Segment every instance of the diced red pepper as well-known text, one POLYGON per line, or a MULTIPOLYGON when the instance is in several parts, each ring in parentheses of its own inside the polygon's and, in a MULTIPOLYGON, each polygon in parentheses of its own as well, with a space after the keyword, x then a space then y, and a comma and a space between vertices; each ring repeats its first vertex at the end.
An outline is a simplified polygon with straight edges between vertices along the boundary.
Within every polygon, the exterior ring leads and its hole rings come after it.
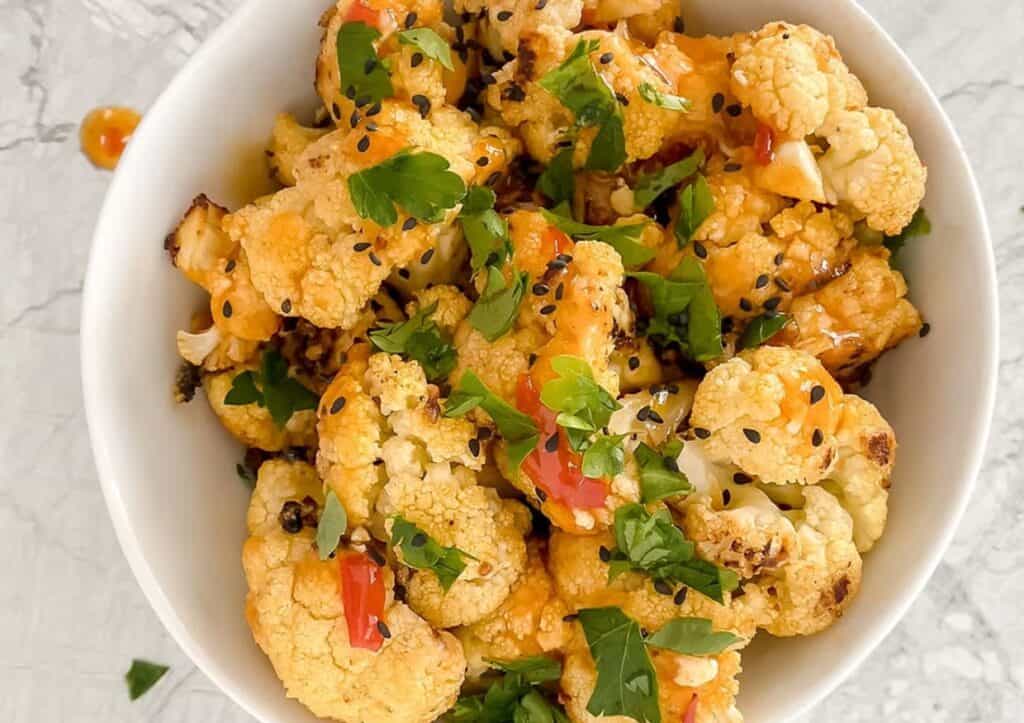
POLYGON ((560 229, 554 225, 550 225, 545 231, 542 240, 542 254, 547 258, 552 259, 561 254, 570 253, 574 244, 571 238, 560 229))
POLYGON ((694 694, 682 719, 682 723, 695 723, 698 706, 698 698, 697 694, 694 694))
POLYGON ((765 166, 771 164, 775 157, 774 149, 775 139, 773 128, 763 123, 759 123, 756 132, 754 143, 755 158, 758 164, 765 166))
POLYGON ((535 419, 540 432, 540 440, 536 448, 523 462, 523 472, 546 494, 547 498, 570 509, 594 509, 603 508, 609 489, 603 480, 586 477, 581 470, 581 455, 571 449, 565 430, 560 429, 556 421, 557 413, 549 409, 541 402, 539 390, 529 374, 523 374, 518 381, 516 402, 518 409, 535 419), (548 451, 546 445, 551 436, 558 433, 558 444, 554 451, 548 451))
POLYGON ((364 2, 366 0, 355 0, 350 7, 345 17, 345 22, 362 22, 374 28, 380 29, 381 21, 381 12, 372 8, 364 2))
POLYGON ((339 556, 341 594, 351 647, 377 651, 382 646, 383 638, 377 624, 383 617, 386 595, 383 570, 366 555, 362 553, 352 552, 339 556))

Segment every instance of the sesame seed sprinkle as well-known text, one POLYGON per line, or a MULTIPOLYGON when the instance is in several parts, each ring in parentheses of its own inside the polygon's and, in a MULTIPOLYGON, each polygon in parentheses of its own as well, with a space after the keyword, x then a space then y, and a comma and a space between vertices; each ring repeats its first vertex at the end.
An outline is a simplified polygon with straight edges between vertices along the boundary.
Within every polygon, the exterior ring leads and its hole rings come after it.
POLYGON ((720 93, 716 93, 712 98, 712 109, 715 114, 720 113, 724 107, 725 103, 725 98, 724 94, 720 93))
POLYGON ((431 106, 430 100, 425 96, 421 94, 416 94, 412 96, 411 101, 419 110, 421 117, 426 118, 430 112, 431 106))
POLYGON ((922 338, 928 336, 931 330, 931 326, 930 323, 925 322, 922 326, 919 332, 919 337, 922 338))
POLYGON ((236 261, 232 259, 228 261, 225 267, 225 273, 231 273, 235 269, 236 265, 236 261))
POLYGON ((550 290, 549 286, 543 283, 535 283, 532 288, 532 292, 534 295, 541 296, 546 295, 550 290))
POLYGON ((724 506, 728 506, 731 501, 731 492, 727 489, 722 491, 723 503, 724 506))
POLYGON ((732 117, 739 117, 742 113, 742 106, 738 104, 731 104, 726 109, 727 114, 732 117))
POLYGON ((791 291, 791 287, 784 279, 780 278, 775 278, 774 281, 775 285, 782 291, 787 293, 791 291))
POLYGON ((663 580, 656 580, 653 584, 655 591, 663 595, 668 596, 672 596, 674 592, 669 584, 663 580))
POLYGON ((726 173, 733 173, 738 172, 742 170, 742 165, 734 162, 729 162, 731 163, 726 163, 723 169, 726 173))
POLYGON ((411 274, 409 270, 404 268, 398 269, 398 275, 403 279, 407 279, 411 278, 411 274))
POLYGON ((415 68, 419 66, 423 62, 424 58, 423 54, 419 52, 414 52, 410 59, 410 63, 411 67, 415 68))
POLYGON ((382 107, 380 102, 375 102, 366 112, 367 117, 375 116, 381 112, 382 107))
POLYGON ((779 252, 773 259, 774 265, 779 266, 783 263, 785 257, 783 252, 779 252))
POLYGON ((538 312, 542 315, 549 315, 553 313, 557 308, 555 304, 550 304, 541 308, 538 312))
POLYGON ((564 282, 560 282, 556 288, 555 295, 555 300, 562 300, 564 293, 564 282))
POLYGON ((697 427, 693 429, 695 436, 699 439, 708 439, 711 435, 711 431, 705 428, 697 427))
POLYGON ((634 371, 639 368, 640 364, 640 359, 636 356, 630 356, 627 362, 629 369, 634 371))
POLYGON ((339 397, 334 400, 331 406, 329 411, 331 415, 338 414, 344 407, 346 403, 346 397, 339 397))
POLYGON ((510 11, 500 11, 496 16, 498 21, 504 22, 512 18, 513 13, 510 11))
POLYGON ((705 246, 701 242, 694 240, 693 244, 694 252, 697 257, 701 259, 706 259, 708 256, 708 252, 705 246))
POLYGON ((476 165, 480 167, 486 167, 489 163, 489 158, 486 156, 480 156, 476 161, 476 165))
POLYGON ((413 217, 409 217, 403 222, 402 229, 405 231, 410 231, 417 226, 417 219, 413 217))
POLYGON ((624 94, 617 92, 616 91, 615 96, 619 103, 624 106, 629 106, 629 101, 624 94))
POLYGON ((360 152, 364 152, 368 150, 370 146, 370 139, 368 135, 364 135, 357 143, 357 150, 360 152))
POLYGON ((600 55, 599 62, 602 64, 608 64, 613 60, 614 56, 612 52, 607 52, 600 55))
POLYGON ((353 250, 358 253, 365 251, 371 247, 371 244, 368 242, 360 242, 353 245, 353 250))
POLYGON ((233 313, 233 308, 231 304, 230 300, 226 300, 222 307, 222 313, 225 318, 230 318, 233 313))
POLYGON ((761 434, 757 430, 750 428, 744 428, 743 431, 744 436, 752 443, 755 444, 759 443, 761 440, 761 434))
POLYGON ((782 298, 777 296, 771 298, 764 302, 763 308, 768 311, 775 311, 781 303, 782 298))
POLYGON ((664 420, 659 413, 651 409, 648 416, 649 421, 656 424, 660 424, 664 423, 664 420))
POLYGON ((407 14, 404 20, 404 25, 406 29, 412 28, 417 21, 418 17, 417 13, 414 11, 407 14))
POLYGON ((637 412, 636 417, 638 421, 642 422, 646 422, 651 414, 651 410, 649 406, 646 405, 637 412))
POLYGON ((755 284, 755 288, 759 289, 763 288, 768 285, 770 280, 768 274, 762 274, 757 277, 755 284))
POLYGON ((744 297, 739 300, 739 305, 741 309, 746 312, 751 312, 753 307, 751 301, 744 297))
POLYGON ((535 9, 538 10, 542 10, 546 7, 548 0, 538 0, 536 4, 535 5, 535 9))
POLYGON ((427 538, 425 534, 421 532, 418 532, 411 538, 410 543, 413 547, 422 547, 427 543, 427 538))
POLYGON ((673 601, 676 605, 681 605, 685 602, 687 595, 688 588, 684 586, 676 592, 673 601))
POLYGON ((752 482, 752 478, 748 475, 742 472, 738 472, 733 475, 733 480, 734 484, 741 485, 748 484, 752 482))
POLYGON ((823 443, 824 439, 823 433, 820 429, 816 428, 812 434, 812 445, 815 447, 819 447, 823 443))
POLYGON ((816 385, 811 389, 810 396, 810 402, 812 405, 818 403, 825 397, 826 391, 824 387, 820 385, 816 385))
POLYGON ((602 562, 609 562, 611 558, 611 553, 609 549, 603 545, 599 547, 599 557, 602 562))
POLYGON ((371 251, 368 256, 371 262, 376 266, 382 266, 382 261, 375 253, 371 251))
POLYGON ((281 305, 281 311, 286 314, 289 314, 292 310, 292 302, 288 299, 284 299, 281 305))
POLYGON ((378 630, 383 638, 388 639, 391 637, 391 633, 387 625, 382 621, 378 620, 376 626, 378 630))
POLYGON ((434 249, 431 248, 424 252, 420 259, 421 265, 426 265, 430 262, 434 255, 434 249))

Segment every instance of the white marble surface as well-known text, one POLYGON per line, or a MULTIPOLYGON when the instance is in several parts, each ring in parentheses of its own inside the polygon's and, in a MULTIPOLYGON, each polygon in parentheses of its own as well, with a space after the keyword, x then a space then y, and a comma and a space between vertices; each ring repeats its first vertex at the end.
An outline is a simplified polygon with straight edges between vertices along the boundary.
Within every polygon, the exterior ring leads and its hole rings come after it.
MULTIPOLYGON (((145 109, 184 61, 239 0, 0 0, 0 481, 0 539, 7 540, 0 565, 0 720, 10 723, 144 721, 163 723, 251 721, 192 666, 150 611, 117 546, 97 484, 83 416, 78 367, 78 325, 83 275, 91 231, 109 176, 90 167, 78 152, 76 124, 92 106, 115 103, 145 109), (129 704, 121 676, 135 655, 171 664, 167 678, 140 702, 129 704)), ((866 6, 901 43, 934 86, 961 133, 979 176, 993 226, 1002 296, 1002 378, 992 441, 978 490, 957 538, 927 589, 898 628, 853 677, 806 719, 850 723, 884 721, 1017 721, 1024 715, 1024 501, 1021 497, 1021 444, 1024 439, 1024 194, 1020 181, 1024 157, 1024 4, 1018 0, 864 0, 866 6)))

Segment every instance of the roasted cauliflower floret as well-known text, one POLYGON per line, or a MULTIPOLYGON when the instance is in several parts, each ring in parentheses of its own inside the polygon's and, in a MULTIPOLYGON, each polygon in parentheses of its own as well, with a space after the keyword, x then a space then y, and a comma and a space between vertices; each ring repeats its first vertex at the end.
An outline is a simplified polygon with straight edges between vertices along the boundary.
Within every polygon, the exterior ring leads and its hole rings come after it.
MULTIPOLYGON (((662 721, 693 721, 697 723, 742 723, 742 717, 735 705, 735 697, 739 689, 737 677, 741 670, 739 652, 731 651, 709 656, 696 656, 682 655, 668 650, 654 649, 649 652, 658 678, 658 701, 662 721), (686 717, 692 706, 695 711, 692 718, 686 717)), ((572 723, 632 723, 635 719, 625 716, 594 716, 587 711, 587 706, 597 681, 597 671, 582 632, 577 632, 574 644, 564 663, 561 685, 566 711, 572 723)))
POLYGON ((329 129, 305 127, 298 122, 294 116, 288 113, 281 113, 276 118, 267 152, 268 161, 274 177, 283 184, 289 186, 295 185, 296 181, 294 171, 298 159, 308 146, 328 133, 329 129))
POLYGON ((404 298, 414 297, 419 292, 430 289, 437 285, 449 285, 457 282, 460 278, 469 256, 469 250, 459 225, 452 225, 440 231, 437 235, 433 245, 405 266, 395 270, 388 279, 388 286, 396 291, 404 298))
POLYGON ((927 170, 919 157, 906 127, 890 109, 867 108, 862 111, 849 111, 836 114, 822 131, 829 144, 829 149, 819 160, 828 201, 852 208, 858 216, 864 217, 870 228, 891 235, 897 234, 910 223, 924 196, 927 177, 927 170))
POLYGON ((804 507, 787 513, 797 529, 798 551, 777 573, 765 575, 759 582, 761 589, 775 599, 778 615, 771 624, 764 626, 767 631, 776 636, 810 635, 825 629, 841 616, 860 588, 862 561, 853 540, 853 524, 850 516, 830 493, 816 485, 802 488, 804 507))
POLYGON ((763 226, 785 208, 786 202, 780 196, 757 187, 748 171, 750 164, 745 165, 740 171, 725 172, 726 159, 715 157, 708 164, 707 180, 714 200, 714 209, 697 230, 694 238, 708 245, 727 246, 737 242, 749 233, 762 233, 763 226))
POLYGON ((780 336, 782 342, 816 356, 833 375, 842 380, 856 379, 859 369, 902 341, 918 332, 922 323, 920 314, 906 297, 907 285, 901 273, 891 268, 888 262, 889 252, 882 247, 857 249, 851 256, 849 271, 816 292, 796 298, 791 306, 792 323, 785 328, 780 336))
POLYGON ((430 625, 392 597, 393 577, 391 570, 383 569, 387 594, 383 619, 390 633, 378 651, 350 647, 340 587, 339 560, 321 561, 314 548, 315 524, 292 534, 284 531, 278 519, 283 503, 310 501, 320 507, 324 500, 314 469, 310 465, 274 460, 263 463, 248 514, 249 537, 243 549, 243 564, 249 586, 245 614, 256 641, 269 658, 289 695, 308 707, 315 715, 343 722, 370 721, 401 723, 430 723, 455 702, 462 682, 465 661, 459 642, 450 634, 433 630, 430 625))
POLYGON ((469 667, 468 673, 471 678, 480 677, 490 666, 488 660, 508 661, 560 651, 565 647, 571 634, 571 627, 564 619, 569 610, 558 596, 545 566, 543 544, 533 539, 528 545, 528 559, 526 568, 501 606, 488 616, 473 624, 454 631, 463 645, 469 667))
POLYGON ((472 309, 473 304, 461 291, 457 286, 434 286, 416 293, 415 300, 408 305, 407 311, 410 317, 422 308, 428 308, 436 304, 436 310, 429 316, 438 326, 441 330, 448 334, 454 334, 459 325, 472 309))
POLYGON ((697 382, 693 380, 680 380, 663 384, 655 384, 646 390, 628 394, 617 400, 621 407, 613 413, 607 426, 610 434, 627 435, 631 441, 644 443, 656 449, 676 435, 677 431, 682 427, 692 408, 697 382))
POLYGON ((471 13, 481 18, 480 40, 494 58, 501 58, 506 53, 519 53, 521 39, 537 34, 545 25, 569 30, 579 25, 583 6, 583 0, 548 0, 542 3, 537 0, 497 0, 493 2, 484 2, 480 0, 457 0, 454 4, 455 11, 471 13))
POLYGON ((409 606, 437 627, 444 628, 473 624, 492 614, 507 598, 526 567, 526 548, 524 537, 530 526, 529 512, 518 502, 500 499, 495 490, 479 486, 472 471, 466 468, 442 463, 428 465, 424 474, 394 473, 389 469, 389 479, 378 501, 378 510, 386 519, 398 515, 416 525, 442 546, 454 546, 465 553, 466 567, 446 592, 434 573, 404 569, 399 573, 408 591, 409 606))
POLYGON ((797 295, 827 282, 842 272, 856 243, 853 237, 853 222, 847 215, 836 209, 817 210, 812 203, 802 202, 794 207, 785 209, 771 220, 770 225, 775 237, 786 246, 776 276, 782 283, 782 287, 797 295))
POLYGON ((745 473, 770 483, 814 484, 827 476, 835 463, 837 448, 836 434, 844 393, 816 359, 808 354, 787 348, 764 346, 752 351, 745 352, 710 371, 698 388, 690 421, 697 437, 706 437, 706 450, 713 463, 733 463, 745 473))
POLYGON ((852 519, 854 527, 854 538, 858 551, 867 553, 883 533, 887 516, 887 502, 890 477, 895 460, 896 440, 892 429, 872 404, 851 393, 845 397, 843 412, 837 432, 839 447, 837 464, 823 485, 835 494, 852 519))

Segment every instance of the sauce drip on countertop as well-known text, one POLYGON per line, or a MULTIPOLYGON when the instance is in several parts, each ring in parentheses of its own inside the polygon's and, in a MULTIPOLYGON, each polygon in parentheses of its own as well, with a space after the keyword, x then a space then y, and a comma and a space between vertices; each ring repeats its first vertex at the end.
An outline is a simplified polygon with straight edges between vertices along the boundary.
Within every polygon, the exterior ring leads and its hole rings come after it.
POLYGON ((112 170, 116 167, 125 148, 141 119, 141 115, 129 107, 98 107, 89 113, 82 122, 80 130, 80 141, 82 151, 91 162, 99 168, 112 170))

